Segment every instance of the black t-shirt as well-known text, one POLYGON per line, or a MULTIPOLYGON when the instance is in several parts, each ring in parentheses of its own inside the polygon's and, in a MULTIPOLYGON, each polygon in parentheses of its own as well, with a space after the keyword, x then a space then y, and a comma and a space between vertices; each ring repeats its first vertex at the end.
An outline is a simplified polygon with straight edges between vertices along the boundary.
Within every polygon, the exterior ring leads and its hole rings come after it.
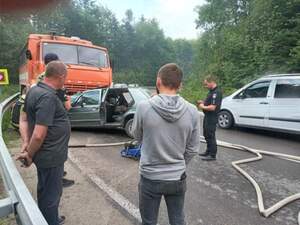
POLYGON ((205 107, 206 106, 211 105, 216 105, 216 107, 215 111, 207 111, 203 110, 204 113, 208 120, 209 119, 215 121, 217 120, 217 115, 220 110, 222 101, 222 94, 218 87, 213 88, 215 89, 210 90, 204 102, 205 107))
POLYGON ((56 91, 52 88, 44 83, 40 82, 38 84, 30 89, 27 95, 25 100, 24 111, 26 111, 29 128, 30 136, 32 136, 33 130, 36 124, 48 126, 47 134, 43 143, 41 147, 38 152, 34 155, 33 160, 37 167, 42 168, 49 168, 59 166, 63 164, 67 160, 68 144, 70 136, 71 129, 70 128, 70 123, 65 109, 62 102, 57 95, 56 91))
POLYGON ((66 90, 64 89, 58 89, 56 92, 56 94, 60 100, 64 103, 66 100, 66 90))

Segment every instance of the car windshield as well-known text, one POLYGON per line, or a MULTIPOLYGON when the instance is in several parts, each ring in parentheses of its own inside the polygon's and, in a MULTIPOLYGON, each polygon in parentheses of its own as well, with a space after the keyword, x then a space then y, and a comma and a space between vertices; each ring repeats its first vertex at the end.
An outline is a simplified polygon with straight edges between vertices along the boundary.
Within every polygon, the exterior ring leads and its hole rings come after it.
POLYGON ((150 96, 147 92, 146 90, 139 88, 130 88, 129 90, 133 96, 135 101, 135 102, 144 101, 142 100, 147 100, 150 96))
POLYGON ((77 93, 71 96, 71 103, 75 102, 75 101, 78 97, 79 96, 83 93, 79 92, 77 92, 77 93))
POLYGON ((141 88, 140 90, 146 94, 146 95, 150 97, 151 96, 156 93, 156 92, 155 88, 141 88))
POLYGON ((103 68, 107 68, 108 64, 107 55, 105 51, 99 49, 82 46, 74 45, 63 44, 51 43, 44 43, 43 46, 43 59, 45 55, 49 53, 53 53, 57 54, 60 60, 67 64, 72 64, 83 65, 99 67, 103 68))

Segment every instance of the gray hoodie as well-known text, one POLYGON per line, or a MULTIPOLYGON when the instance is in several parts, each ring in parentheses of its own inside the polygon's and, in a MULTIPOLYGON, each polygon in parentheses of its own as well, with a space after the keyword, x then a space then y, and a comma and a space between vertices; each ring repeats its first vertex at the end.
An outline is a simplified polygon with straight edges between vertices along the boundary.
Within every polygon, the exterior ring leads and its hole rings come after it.
POLYGON ((134 135, 137 140, 142 143, 140 165, 140 174, 148 179, 155 180, 179 180, 181 176, 186 170, 186 166, 192 157, 198 153, 200 146, 200 117, 197 108, 186 101, 181 97, 177 95, 164 95, 160 94, 153 97, 147 101, 141 102, 137 107, 137 111, 134 118, 133 129, 134 135))

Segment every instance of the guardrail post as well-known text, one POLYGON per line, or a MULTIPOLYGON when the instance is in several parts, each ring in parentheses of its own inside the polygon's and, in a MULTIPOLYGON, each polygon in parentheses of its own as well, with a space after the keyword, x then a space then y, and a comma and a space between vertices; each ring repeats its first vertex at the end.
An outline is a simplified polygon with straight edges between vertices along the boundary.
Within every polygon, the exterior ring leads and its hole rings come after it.
POLYGON ((11 198, 10 197, 6 197, 8 198, 2 199, 0 201, 0 217, 4 217, 14 212, 14 209, 11 198))

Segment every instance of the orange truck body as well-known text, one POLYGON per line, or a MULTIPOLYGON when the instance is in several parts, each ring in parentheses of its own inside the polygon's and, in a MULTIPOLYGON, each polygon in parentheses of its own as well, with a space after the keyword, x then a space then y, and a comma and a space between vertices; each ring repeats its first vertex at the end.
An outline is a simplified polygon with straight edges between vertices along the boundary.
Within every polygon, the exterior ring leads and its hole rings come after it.
POLYGON ((59 59, 67 65, 68 73, 65 83, 65 87, 69 95, 81 91, 103 87, 109 87, 112 82, 112 69, 110 65, 107 49, 99 46, 93 45, 92 42, 74 37, 68 37, 52 35, 30 34, 26 44, 22 51, 20 56, 19 81, 21 88, 21 92, 25 93, 31 85, 37 82, 37 77, 45 71, 44 56, 48 53, 54 53, 58 55, 59 59), (27 57, 29 53, 31 57, 27 57))

